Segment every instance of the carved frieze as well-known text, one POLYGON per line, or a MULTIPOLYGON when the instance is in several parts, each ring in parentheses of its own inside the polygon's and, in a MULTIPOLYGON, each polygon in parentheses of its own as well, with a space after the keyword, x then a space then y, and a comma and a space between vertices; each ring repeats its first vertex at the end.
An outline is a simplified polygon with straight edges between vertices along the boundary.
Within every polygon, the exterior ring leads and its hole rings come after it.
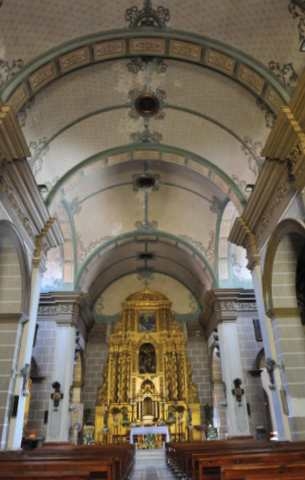
POLYGON ((170 55, 174 57, 187 59, 192 61, 199 62, 201 59, 202 52, 202 48, 198 45, 189 42, 185 42, 177 40, 171 40, 170 43, 170 55))
POLYGON ((29 81, 32 91, 35 93, 47 84, 49 83, 57 77, 57 70, 55 64, 56 63, 50 62, 37 70, 30 76, 29 81))
POLYGON ((153 54, 160 55, 165 54, 165 48, 166 44, 164 39, 160 38, 134 38, 129 41, 129 49, 131 54, 153 54))
POLYGON ((60 68, 62 73, 65 73, 74 69, 86 65, 90 62, 90 51, 88 47, 84 47, 73 51, 60 57, 59 60, 60 68))
POLYGON ((16 113, 20 111, 24 105, 29 99, 29 92, 27 84, 23 83, 16 89, 10 98, 8 104, 13 108, 16 113))
POLYGON ((34 226, 32 222, 28 217, 23 205, 18 197, 16 192, 13 188, 8 179, 1 175, 0 180, 0 194, 4 194, 9 203, 11 208, 8 209, 12 215, 15 213, 21 224, 25 229, 32 241, 34 241, 35 237, 35 231, 34 226))
POLYGON ((206 57, 206 61, 207 65, 211 66, 211 67, 226 73, 227 74, 231 75, 233 74, 236 62, 233 58, 220 52, 216 50, 208 49, 207 52, 206 57))
POLYGON ((115 40, 111 41, 107 41, 95 44, 93 47, 94 55, 94 60, 97 61, 103 60, 105 59, 114 58, 125 54, 126 50, 126 42, 123 40, 115 40))
POLYGON ((253 70, 247 66, 243 64, 241 64, 238 69, 238 79, 244 84, 257 94, 260 95, 262 92, 265 82, 265 80, 258 74, 253 70))

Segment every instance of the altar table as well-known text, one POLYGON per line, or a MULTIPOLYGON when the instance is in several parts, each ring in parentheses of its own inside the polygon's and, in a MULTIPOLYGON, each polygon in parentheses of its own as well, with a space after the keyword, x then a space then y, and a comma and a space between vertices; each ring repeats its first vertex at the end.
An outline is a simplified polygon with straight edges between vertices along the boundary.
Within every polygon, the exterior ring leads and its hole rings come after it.
POLYGON ((166 442, 169 442, 170 440, 169 430, 167 426, 141 426, 137 427, 132 427, 130 431, 130 443, 133 444, 134 442, 133 436, 138 435, 147 435, 151 434, 156 435, 165 435, 166 437, 166 442))

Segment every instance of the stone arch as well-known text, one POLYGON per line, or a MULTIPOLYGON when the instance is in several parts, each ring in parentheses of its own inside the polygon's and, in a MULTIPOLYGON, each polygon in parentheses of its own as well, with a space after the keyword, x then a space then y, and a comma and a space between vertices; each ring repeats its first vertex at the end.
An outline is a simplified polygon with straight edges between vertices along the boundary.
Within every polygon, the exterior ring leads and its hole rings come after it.
POLYGON ((296 292, 296 280, 297 266, 300 255, 305 243, 305 228, 303 223, 299 221, 291 219, 286 219, 279 224, 270 239, 268 245, 266 254, 263 278, 264 295, 267 310, 272 316, 273 309, 294 309, 296 314, 298 307, 296 292))
POLYGON ((30 294, 29 287, 30 283, 28 266, 25 248, 21 240, 15 227, 8 220, 0 220, 0 316, 1 320, 0 325, 0 336, 2 341, 0 346, 1 376, 0 421, 0 448, 5 448, 7 441, 9 423, 10 407, 10 398, 12 394, 14 385, 11 377, 11 373, 17 366, 17 359, 21 329, 21 324, 20 320, 28 315, 30 298, 30 294))
POLYGON ((305 330, 302 324, 298 301, 296 284, 298 265, 305 247, 305 228, 302 222, 292 219, 285 219, 278 225, 270 239, 267 249, 264 270, 263 283, 266 311, 272 319, 272 324, 279 365, 274 368, 280 368, 283 387, 283 407, 288 416, 292 439, 298 440, 305 439, 305 330))
POLYGON ((63 76, 81 68, 87 68, 94 63, 140 56, 151 56, 172 59, 182 62, 191 63, 225 76, 236 82, 256 97, 260 98, 273 112, 277 113, 281 105, 289 102, 289 93, 268 69, 251 57, 238 50, 220 42, 208 38, 182 31, 174 30, 159 31, 155 32, 150 29, 141 28, 140 30, 131 32, 129 28, 110 32, 102 32, 89 36, 75 39, 46 52, 26 65, 13 79, 6 84, 0 92, 0 97, 18 112, 39 92, 63 76), (204 54, 207 49, 208 55, 204 54))
POLYGON ((0 262, 1 266, 0 271, 0 314, 6 313, 9 314, 28 314, 30 296, 29 287, 29 274, 28 261, 24 245, 14 225, 5 220, 0 220, 0 262))

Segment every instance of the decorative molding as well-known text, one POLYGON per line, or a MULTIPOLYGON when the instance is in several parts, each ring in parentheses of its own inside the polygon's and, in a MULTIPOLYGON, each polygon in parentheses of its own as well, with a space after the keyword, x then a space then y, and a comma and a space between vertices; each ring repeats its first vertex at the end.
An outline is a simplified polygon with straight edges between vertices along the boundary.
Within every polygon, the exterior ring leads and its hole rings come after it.
POLYGON ((24 227, 31 240, 34 242, 35 240, 35 228, 32 221, 28 217, 23 204, 18 197, 10 181, 6 176, 2 175, 0 178, 0 193, 6 195, 11 207, 14 211, 23 227, 24 227))
POLYGON ((304 189, 305 185, 305 133, 302 127, 305 121, 304 101, 305 95, 305 73, 300 80, 290 106, 282 108, 276 120, 275 125, 268 138, 262 154, 266 158, 256 184, 242 215, 236 220, 230 233, 229 240, 248 249, 249 255, 249 244, 255 245, 254 250, 260 250, 272 232, 285 210, 296 194, 304 189))
POLYGON ((257 98, 256 102, 261 111, 264 112, 265 116, 265 123, 267 128, 273 128, 274 124, 275 124, 276 116, 275 114, 269 107, 261 98, 257 98))
POLYGON ((137 74, 144 71, 148 66, 148 62, 151 67, 152 64, 152 69, 154 73, 161 74, 166 72, 168 68, 168 64, 161 58, 149 57, 134 57, 128 62, 127 67, 127 68, 130 73, 137 74))
POLYGON ((149 125, 145 124, 147 125, 144 125, 144 130, 141 132, 137 132, 133 133, 130 135, 131 141, 135 143, 152 144, 157 144, 161 142, 163 137, 161 133, 155 131, 153 132, 149 129, 149 125))
POLYGON ((146 87, 141 90, 137 89, 133 89, 129 91, 128 96, 130 100, 130 107, 129 116, 134 119, 137 119, 143 117, 145 118, 145 114, 141 113, 139 102, 142 98, 146 98, 151 99, 157 111, 153 112, 152 111, 150 116, 157 120, 164 119, 165 115, 164 106, 165 108, 165 102, 167 95, 165 91, 161 89, 152 90, 146 87))
POLYGON ((257 312, 257 308, 254 291, 253 290, 239 289, 215 289, 209 291, 205 294, 204 303, 205 308, 201 320, 206 331, 207 338, 209 338, 212 333, 217 327, 219 323, 229 321, 229 322, 236 321, 240 313, 248 313, 252 314, 257 312))
POLYGON ((48 141, 46 137, 44 137, 34 141, 29 142, 29 147, 32 155, 30 159, 29 158, 29 163, 33 172, 34 176, 36 177, 41 170, 43 166, 44 158, 47 154, 49 150, 49 145, 48 141))
POLYGON ((4 105, 5 106, 0 106, 0 160, 11 161, 20 158, 25 158, 30 156, 30 152, 28 148, 24 137, 12 108, 4 105))
POLYGON ((38 321, 47 320, 54 320, 58 324, 70 324, 76 327, 85 340, 89 330, 92 326, 94 321, 94 316, 88 301, 88 296, 78 292, 55 292, 53 293, 41 294, 38 312, 38 321))
POLYGON ((297 19, 298 22, 297 26, 300 44, 301 42, 301 46, 305 39, 305 4, 303 0, 290 0, 290 2, 288 8, 289 11, 292 16, 292 18, 297 19))
MULTIPOLYGON (((203 37, 195 36, 186 32, 157 30, 148 28, 142 28, 131 31, 125 30, 105 33, 79 39, 67 43, 26 65, 3 86, 1 93, 2 103, 9 103, 18 112, 39 91, 53 81, 70 72, 93 64, 97 62, 126 58, 132 63, 132 57, 145 59, 151 57, 160 59, 171 58, 194 63, 205 68, 220 71, 234 81, 240 83, 257 97, 259 96, 275 114, 281 105, 288 104, 290 93, 269 70, 241 52, 232 49, 228 46, 203 37), (93 55, 88 57, 88 51, 92 51, 93 55)), ((136 71, 142 67, 135 67, 136 71)))
POLYGON ((105 168, 109 167, 114 163, 119 165, 121 156, 122 162, 126 161, 126 154, 129 160, 142 160, 151 162, 158 161, 163 161, 172 164, 184 167, 206 178, 220 189, 222 193, 234 203, 240 212, 245 204, 245 196, 234 181, 224 172, 214 164, 203 158, 189 151, 163 144, 158 145, 143 144, 128 145, 104 151, 86 159, 77 166, 69 171, 57 182, 53 186, 46 200, 46 204, 50 205, 59 191, 68 180, 75 174, 87 165, 98 162, 105 168))
POLYGON ((137 6, 133 6, 127 9, 125 13, 125 19, 129 24, 129 28, 134 29, 148 27, 165 28, 170 19, 170 13, 169 9, 159 5, 156 9, 153 8, 151 0, 144 0, 143 8, 139 9, 137 6))
POLYGON ((41 262, 43 253, 47 253, 48 248, 46 243, 45 240, 49 231, 54 223, 55 223, 55 218, 51 217, 50 217, 45 224, 38 235, 36 235, 33 255, 32 262, 33 266, 38 267, 40 267, 41 262))
MULTIPOLYGON (((0 59, 0 89, 7 83, 11 81, 17 74, 19 72, 23 69, 24 65, 24 61, 21 59, 14 59, 10 61, 2 59, 0 59)), ((1 9, 1 5, 0 3, 0 7, 1 9)))
POLYGON ((12 219, 18 225, 21 230, 24 241, 27 245, 31 253, 40 246, 37 244, 42 234, 44 238, 43 247, 45 253, 50 248, 57 246, 63 243, 63 238, 57 221, 53 220, 50 222, 49 213, 40 194, 26 157, 31 156, 23 134, 11 107, 3 105, 0 109, 0 154, 1 174, 0 183, 1 199, 5 208, 12 219))
POLYGON ((292 63, 281 64, 278 62, 274 61, 270 61, 268 65, 271 71, 280 81, 283 85, 285 87, 288 89, 294 89, 296 85, 298 80, 298 76, 294 68, 292 63))

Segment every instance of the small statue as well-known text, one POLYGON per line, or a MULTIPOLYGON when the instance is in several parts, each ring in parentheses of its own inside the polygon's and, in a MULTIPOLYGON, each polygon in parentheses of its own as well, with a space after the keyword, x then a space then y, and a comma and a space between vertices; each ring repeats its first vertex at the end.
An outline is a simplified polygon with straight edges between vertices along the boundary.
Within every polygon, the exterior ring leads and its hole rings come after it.
POLYGON ((242 397, 244 394, 245 393, 243 388, 241 387, 242 381, 241 379, 237 378, 233 381, 234 387, 234 389, 232 389, 232 393, 235 397, 239 405, 240 407, 242 402, 242 397))
POLYGON ((277 365, 275 361, 271 358, 267 358, 265 362, 267 372, 269 376, 270 382, 270 388, 273 389, 275 388, 275 381, 274 374, 274 370, 277 365))
POLYGON ((61 387, 60 383, 56 381, 57 382, 53 382, 52 387, 54 390, 55 391, 51 394, 51 398, 53 401, 54 410, 57 411, 61 400, 62 400, 64 396, 62 392, 60 391, 61 387))

